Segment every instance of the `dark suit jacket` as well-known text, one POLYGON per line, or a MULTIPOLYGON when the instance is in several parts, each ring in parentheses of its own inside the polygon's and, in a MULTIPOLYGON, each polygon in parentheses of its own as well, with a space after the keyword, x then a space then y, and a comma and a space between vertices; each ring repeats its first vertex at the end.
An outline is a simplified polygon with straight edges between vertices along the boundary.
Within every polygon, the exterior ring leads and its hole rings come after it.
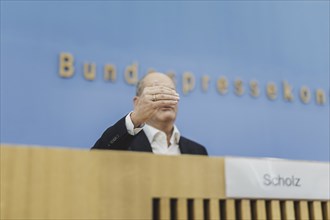
MULTIPOLYGON (((93 149, 116 150, 127 150, 145 152, 152 152, 152 149, 148 139, 143 130, 134 136, 130 135, 127 131, 125 123, 125 116, 121 119, 114 125, 108 128, 99 139, 92 148, 93 149)), ((205 147, 201 145, 182 136, 181 135, 179 142, 179 147, 182 154, 207 155, 207 151, 205 147)))

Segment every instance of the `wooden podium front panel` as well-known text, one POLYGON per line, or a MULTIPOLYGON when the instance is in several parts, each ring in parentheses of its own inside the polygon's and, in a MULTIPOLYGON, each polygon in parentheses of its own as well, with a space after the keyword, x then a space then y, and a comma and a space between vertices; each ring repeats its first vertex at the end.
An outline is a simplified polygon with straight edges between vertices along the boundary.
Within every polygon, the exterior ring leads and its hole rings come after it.
POLYGON ((311 219, 330 220, 330 201, 309 201, 269 199, 231 199, 225 197, 224 158, 220 158, 200 156, 159 156, 148 153, 140 153, 113 151, 98 151, 63 149, 59 148, 18 147, 2 145, 0 149, 1 157, 1 172, 0 219, 72 219, 147 220, 158 220, 162 219, 181 220, 187 219, 198 220, 258 219, 262 220, 269 219, 291 219, 304 220, 311 219))
MULTIPOLYGON (((222 158, 216 158, 200 156, 159 156, 148 153, 140 153, 113 151, 94 151, 46 148, 1 146, 1 219, 145 219, 152 219, 152 201, 156 198, 166 199, 168 201, 172 198, 182 199, 195 198, 224 198, 224 162, 222 158)), ((195 210, 197 215, 201 215, 199 210, 195 210)), ((199 201, 196 205, 201 206, 199 201)))

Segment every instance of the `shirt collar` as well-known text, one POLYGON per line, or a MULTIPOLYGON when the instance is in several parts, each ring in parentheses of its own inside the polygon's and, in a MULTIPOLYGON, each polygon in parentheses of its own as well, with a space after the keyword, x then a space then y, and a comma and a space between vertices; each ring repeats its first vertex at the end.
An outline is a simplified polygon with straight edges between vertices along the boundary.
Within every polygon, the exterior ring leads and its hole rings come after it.
MULTIPOLYGON (((144 131, 150 143, 152 143, 155 137, 158 133, 164 133, 164 132, 157 129, 151 126, 152 125, 145 124, 143 128, 144 131)), ((171 146, 173 144, 179 144, 180 137, 180 133, 177 127, 174 124, 174 128, 170 139, 171 146)))

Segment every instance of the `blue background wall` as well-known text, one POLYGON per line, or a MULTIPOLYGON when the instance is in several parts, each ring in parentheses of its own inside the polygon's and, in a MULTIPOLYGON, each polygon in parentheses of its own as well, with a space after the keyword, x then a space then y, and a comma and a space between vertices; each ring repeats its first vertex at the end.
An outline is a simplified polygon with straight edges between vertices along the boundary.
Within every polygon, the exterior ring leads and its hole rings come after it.
POLYGON ((127 84, 124 79, 124 68, 135 61, 139 63, 139 78, 151 67, 161 71, 173 70, 177 74, 178 88, 181 95, 177 124, 183 134, 205 145, 211 155, 222 156, 226 155, 268 157, 329 161, 329 1, 278 1, 162 2, 141 1, 137 2, 47 1, 43 2, 1 1, 1 143, 9 143, 86 148, 91 147, 104 130, 131 110, 134 87, 127 84), (232 83, 237 78, 241 78, 247 87, 249 80, 256 79, 259 83, 261 94, 259 98, 252 98, 247 92, 241 97, 234 95, 232 83), (69 79, 59 78, 59 56, 60 52, 70 52, 75 58, 75 75, 69 79), (195 75, 197 82, 195 90, 186 96, 182 94, 181 77, 184 71, 190 71, 195 75), (103 77, 103 66, 107 63, 116 64, 118 76, 116 83, 104 82, 103 77), (97 77, 93 82, 83 79, 83 62, 93 62, 97 64, 97 77), (216 91, 216 79, 225 75, 231 84, 228 94, 223 96, 216 91), (295 99, 292 103, 284 101, 281 86, 282 80, 287 80, 293 88, 295 99), (313 91, 312 101, 306 105, 298 99, 299 90, 304 84, 313 91), (265 90, 266 84, 273 81, 280 91, 277 100, 271 101, 267 98, 265 90), (317 87, 325 90, 327 102, 322 106, 315 104, 314 91, 317 87), (200 77, 205 73, 211 78, 208 92, 203 92, 200 85, 200 77))

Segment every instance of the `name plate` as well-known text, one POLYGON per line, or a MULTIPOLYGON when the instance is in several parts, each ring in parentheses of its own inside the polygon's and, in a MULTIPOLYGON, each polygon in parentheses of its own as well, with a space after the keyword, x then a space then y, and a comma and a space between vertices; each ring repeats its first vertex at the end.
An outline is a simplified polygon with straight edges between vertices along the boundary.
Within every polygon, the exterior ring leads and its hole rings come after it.
POLYGON ((227 157, 225 161, 226 196, 229 198, 254 198, 287 199, 326 200, 330 200, 330 163, 322 162, 313 162, 293 161, 277 159, 263 159, 235 158, 227 157))

